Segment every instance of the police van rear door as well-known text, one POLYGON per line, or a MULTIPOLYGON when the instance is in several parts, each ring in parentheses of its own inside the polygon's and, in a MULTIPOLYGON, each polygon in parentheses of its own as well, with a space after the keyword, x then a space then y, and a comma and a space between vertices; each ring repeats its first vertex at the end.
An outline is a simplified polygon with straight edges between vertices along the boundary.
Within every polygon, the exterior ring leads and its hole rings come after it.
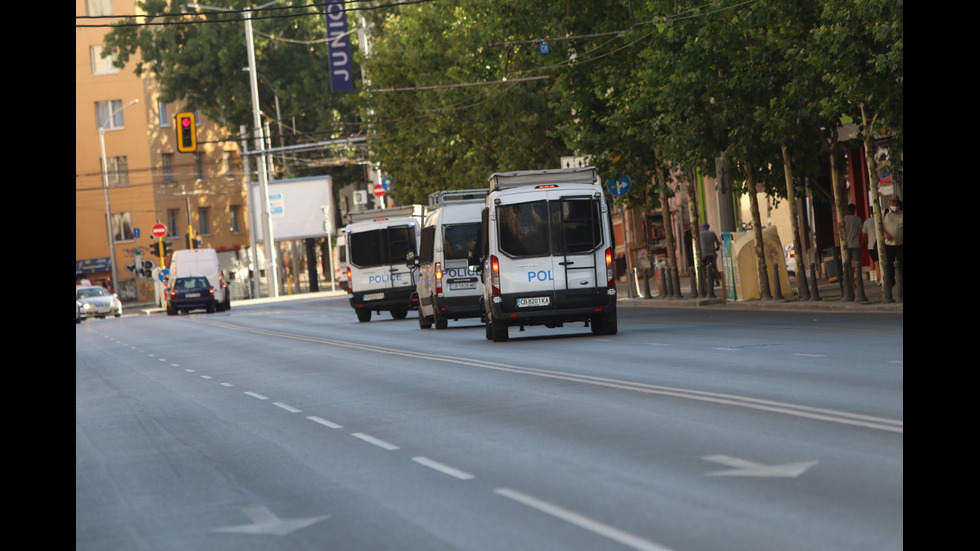
POLYGON ((406 266, 406 254, 410 251, 415 252, 416 248, 414 228, 409 225, 384 227, 373 230, 350 233, 347 238, 349 255, 347 260, 352 267, 352 277, 355 290, 362 286, 364 291, 413 286, 410 269, 406 266))

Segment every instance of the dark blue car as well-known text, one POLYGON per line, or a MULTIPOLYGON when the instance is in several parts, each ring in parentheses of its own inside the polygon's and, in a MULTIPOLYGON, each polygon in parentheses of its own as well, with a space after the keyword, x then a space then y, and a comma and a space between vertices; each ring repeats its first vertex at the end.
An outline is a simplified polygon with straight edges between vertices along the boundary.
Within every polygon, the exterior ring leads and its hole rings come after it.
POLYGON ((179 277, 173 281, 167 294, 168 299, 167 310, 167 315, 177 315, 179 311, 186 313, 192 309, 204 309, 209 313, 215 312, 216 307, 214 289, 206 277, 202 276, 179 277))

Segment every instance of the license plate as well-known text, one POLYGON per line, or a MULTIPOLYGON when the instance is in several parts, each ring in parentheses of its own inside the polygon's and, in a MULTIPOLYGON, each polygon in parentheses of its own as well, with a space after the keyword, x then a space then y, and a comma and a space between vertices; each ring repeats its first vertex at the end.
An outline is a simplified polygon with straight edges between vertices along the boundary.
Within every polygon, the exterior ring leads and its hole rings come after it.
POLYGON ((385 293, 381 292, 379 293, 375 293, 367 294, 363 295, 363 300, 365 301, 369 301, 382 299, 384 298, 384 294, 385 293))
POLYGON ((187 298, 198 298, 201 296, 200 293, 189 293, 184 296, 187 298))
POLYGON ((546 306, 550 304, 550 297, 546 296, 542 297, 517 298, 517 307, 529 307, 546 306))
POLYGON ((459 290, 476 289, 476 283, 449 283, 449 290, 459 290))

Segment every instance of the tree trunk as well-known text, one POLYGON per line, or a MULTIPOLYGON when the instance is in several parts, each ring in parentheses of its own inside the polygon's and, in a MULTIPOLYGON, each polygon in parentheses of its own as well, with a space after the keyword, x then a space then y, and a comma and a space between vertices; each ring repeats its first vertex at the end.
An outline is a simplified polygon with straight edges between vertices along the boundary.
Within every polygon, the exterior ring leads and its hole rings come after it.
POLYGON ((760 293, 762 300, 771 300, 772 298, 767 274, 768 270, 765 260, 763 234, 756 187, 751 162, 744 160, 743 167, 746 177, 747 190, 750 200, 750 210, 752 221, 752 229, 756 244, 756 254, 760 293))
POLYGON ((691 288, 692 292, 695 296, 700 295, 700 287, 699 283, 702 279, 703 265, 702 267, 699 222, 699 212, 697 204, 697 194, 696 185, 693 168, 687 175, 686 181, 688 205, 690 220, 690 229, 692 236, 692 241, 695 273, 694 278, 691 282, 691 288))
POLYGON ((802 240, 793 179, 792 158, 788 147, 785 143, 782 147, 783 165, 787 191, 787 200, 789 204, 790 217, 792 225, 793 244, 796 256, 796 279, 799 298, 803 300, 810 300, 810 293, 806 273, 805 251, 802 246, 802 240), (805 259, 801 267, 801 258, 805 259))
MULTIPOLYGON (((871 130, 876 117, 870 117, 865 104, 860 104, 860 109, 864 131, 863 136, 869 187, 873 191, 872 212, 875 221, 876 245, 878 250, 879 264, 883 267, 885 263, 891 261, 888 257, 884 242, 882 223, 882 215, 878 193, 879 182, 877 162, 871 138, 871 130)), ((882 281, 883 297, 882 302, 887 303, 893 302, 890 284, 885 286, 882 281)), ((887 273, 882 268, 881 274, 887 273)))
POLYGON ((676 273, 677 267, 677 262, 675 240, 673 232, 672 215, 670 211, 667 183, 660 165, 660 155, 655 152, 654 165, 655 166, 654 177, 659 198, 661 205, 664 227, 667 252, 667 263, 672 273, 676 273))
POLYGON ((842 284, 842 302, 852 302, 854 297, 850 273, 850 251, 847 246, 844 213, 845 200, 842 175, 843 167, 839 161, 840 146, 837 141, 837 130, 831 130, 832 137, 829 161, 830 165, 832 181, 832 189, 834 197, 834 206, 837 224, 837 240, 841 253, 840 280, 842 284))

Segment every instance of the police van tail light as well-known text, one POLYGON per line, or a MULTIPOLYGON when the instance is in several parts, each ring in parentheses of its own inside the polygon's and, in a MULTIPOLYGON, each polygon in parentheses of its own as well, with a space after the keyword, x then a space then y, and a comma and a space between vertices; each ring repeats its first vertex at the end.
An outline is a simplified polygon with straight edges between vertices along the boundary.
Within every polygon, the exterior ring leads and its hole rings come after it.
POLYGON ((352 283, 353 281, 351 275, 351 270, 348 266, 346 269, 347 282, 348 282, 347 286, 347 290, 349 294, 353 294, 352 283))
POLYGON ((438 295, 443 293, 443 273, 441 269, 441 263, 437 261, 434 265, 434 269, 435 291, 438 295))
POLYGON ((493 295, 501 295, 500 287, 500 283, 499 262, 496 256, 491 256, 490 263, 490 269, 491 271, 490 276, 491 290, 493 295))
POLYGON ((615 283, 614 256, 611 248, 607 248, 605 252, 606 275, 607 283, 607 287, 614 287, 615 283))

